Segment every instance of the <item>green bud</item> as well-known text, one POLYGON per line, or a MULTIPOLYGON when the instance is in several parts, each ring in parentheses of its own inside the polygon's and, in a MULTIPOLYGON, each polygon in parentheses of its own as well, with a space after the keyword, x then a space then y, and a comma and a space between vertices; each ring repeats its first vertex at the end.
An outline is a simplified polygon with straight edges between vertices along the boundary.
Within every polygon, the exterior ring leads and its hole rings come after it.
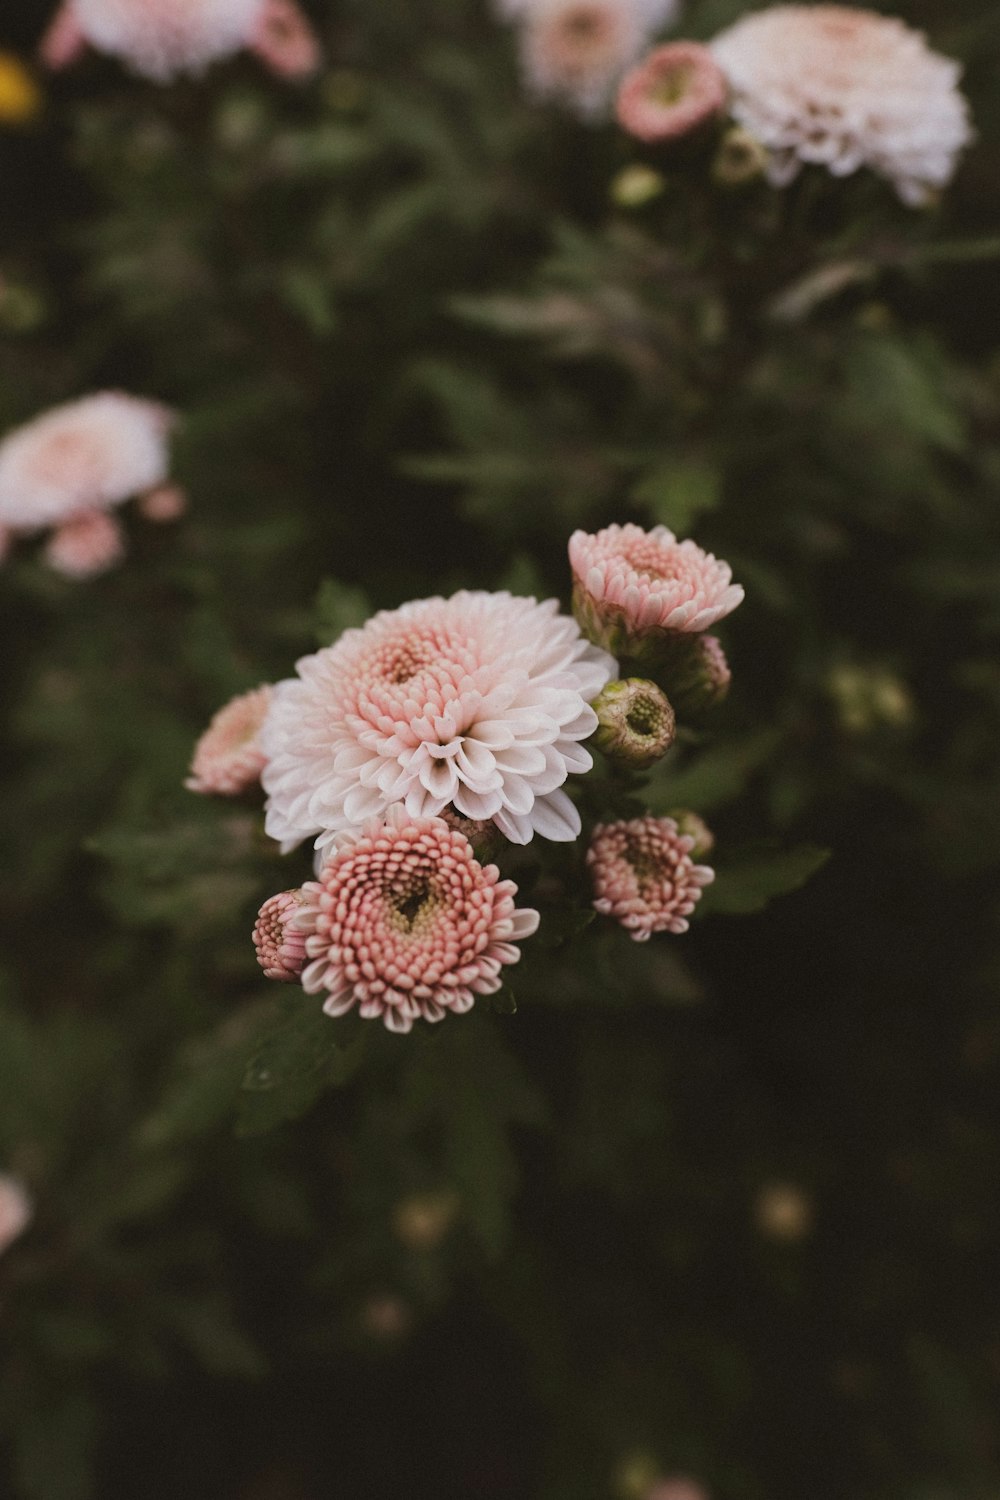
POLYGON ((664 664, 661 675, 676 711, 681 718, 696 717, 723 701, 729 691, 731 674, 725 654, 717 638, 709 635, 676 638, 672 653, 664 664))
POLYGON ((649 766, 662 757, 673 743, 676 728, 674 710, 662 690, 653 683, 643 679, 634 678, 610 682, 592 705, 598 716, 598 726, 593 738, 598 747, 613 760, 638 769, 649 766))
POLYGON ((653 168, 640 164, 633 164, 620 170, 612 181, 610 187, 610 197, 617 206, 630 209, 642 207, 663 193, 665 186, 665 178, 653 168))
POLYGON ((686 809, 672 810, 669 815, 674 819, 681 834, 693 838, 695 842, 690 852, 691 858, 696 861, 700 861, 711 852, 715 845, 715 836, 701 817, 693 811, 686 809))
POLYGON ((731 126, 723 135, 711 167, 712 178, 718 185, 728 188, 740 188, 758 180, 764 175, 768 162, 767 148, 741 126, 731 126))

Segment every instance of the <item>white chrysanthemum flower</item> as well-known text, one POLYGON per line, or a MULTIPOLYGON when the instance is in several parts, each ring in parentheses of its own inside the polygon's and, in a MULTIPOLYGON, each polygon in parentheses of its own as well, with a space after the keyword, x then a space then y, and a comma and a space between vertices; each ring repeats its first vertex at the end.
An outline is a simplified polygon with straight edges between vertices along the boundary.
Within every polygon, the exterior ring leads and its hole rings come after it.
POLYGON ((710 46, 730 85, 732 116, 770 151, 769 178, 778 187, 792 180, 804 163, 820 164, 839 177, 866 166, 890 180, 903 202, 916 207, 952 179, 958 154, 973 138, 967 104, 959 89, 960 65, 930 50, 923 35, 896 19, 864 10, 834 5, 783 5, 750 14, 719 35, 710 46))
POLYGON ((472 820, 491 820, 512 843, 527 844, 535 833, 554 840, 571 840, 580 833, 580 815, 562 788, 570 772, 587 772, 593 759, 581 744, 598 726, 591 702, 616 671, 612 657, 587 643, 573 619, 558 614, 558 604, 496 593, 462 591, 448 599, 430 598, 377 614, 363 628, 347 630, 335 645, 297 662, 298 678, 278 683, 259 740, 267 762, 261 778, 268 797, 266 831, 288 849, 306 837, 318 835, 317 848, 325 848, 339 831, 357 826, 400 802, 415 817, 437 816, 450 807, 472 820))
POLYGON ((167 477, 170 413, 163 405, 116 392, 105 392, 54 408, 8 435, 0 444, 0 524, 19 530, 36 530, 77 517, 80 513, 107 510, 163 483, 167 477))
POLYGON ((589 118, 606 109, 623 74, 634 64, 654 34, 677 14, 677 0, 527 0, 515 14, 521 25, 521 60, 527 85, 538 97, 562 100, 589 118))
POLYGON ((182 72, 199 72, 211 63, 233 55, 246 45, 260 22, 267 0, 73 0, 77 25, 92 47, 125 60, 136 72, 162 82, 182 72))

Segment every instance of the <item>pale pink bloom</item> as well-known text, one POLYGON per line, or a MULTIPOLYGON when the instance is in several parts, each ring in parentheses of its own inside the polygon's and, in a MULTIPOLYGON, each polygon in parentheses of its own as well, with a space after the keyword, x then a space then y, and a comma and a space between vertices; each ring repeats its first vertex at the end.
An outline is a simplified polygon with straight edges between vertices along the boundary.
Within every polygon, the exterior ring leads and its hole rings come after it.
POLYGON ((80 59, 86 49, 87 39, 81 29, 74 0, 64 0, 43 37, 39 50, 40 61, 51 70, 58 71, 70 66, 80 59))
POLYGON ((388 1029, 405 1034, 419 1018, 432 1022, 471 1010, 477 995, 490 995, 501 988, 500 969, 520 960, 518 942, 538 929, 538 912, 515 908, 516 884, 500 879, 497 866, 479 864, 467 839, 438 818, 413 818, 398 804, 357 830, 339 834, 317 880, 302 887, 306 902, 297 921, 307 935, 309 962, 302 975, 302 987, 310 994, 326 993, 324 1011, 335 1018, 357 1007, 363 1019, 382 1019, 388 1029))
POLYGON ((164 405, 115 392, 104 392, 54 408, 7 435, 0 444, 0 523, 18 530, 36 530, 66 521, 85 511, 109 509, 166 481, 169 431, 173 417, 164 405))
POLYGON ((726 106, 726 80, 708 48, 693 42, 681 41, 658 47, 625 75, 617 96, 616 113, 619 124, 632 135, 646 142, 661 142, 686 136, 720 115, 726 106))
POLYGON ((298 677, 277 684, 260 741, 269 761, 262 778, 268 797, 266 831, 287 849, 318 833, 317 848, 324 849, 334 835, 403 802, 413 816, 438 816, 448 807, 475 821, 493 821, 504 837, 523 845, 535 835, 568 842, 580 833, 579 813, 562 788, 570 773, 590 770, 593 758, 581 744, 598 725, 590 702, 614 673, 613 659, 584 640, 574 620, 558 614, 558 604, 496 593, 462 591, 448 599, 430 598, 377 614, 363 628, 346 630, 336 644, 297 662, 298 677))
POLYGON ((610 526, 593 535, 577 530, 568 542, 574 581, 574 610, 587 636, 619 654, 634 657, 649 654, 650 649, 661 644, 664 634, 695 633, 703 631, 735 609, 745 596, 742 586, 732 584, 731 568, 689 540, 679 542, 671 531, 660 525, 648 531, 634 524, 610 526))
POLYGON ((308 22, 293 0, 65 0, 42 44, 42 58, 50 67, 59 68, 74 62, 86 46, 121 59, 136 73, 163 83, 183 73, 198 74, 212 63, 230 57, 245 47, 255 52, 276 72, 289 78, 314 71, 319 59, 318 43, 308 22))
POLYGON ((696 840, 680 833, 673 818, 646 816, 596 827, 586 857, 595 892, 594 907, 600 914, 612 917, 627 929, 635 941, 647 941, 653 933, 667 931, 678 935, 688 930, 688 918, 700 898, 702 888, 714 881, 714 870, 694 863, 690 855, 696 840))
POLYGON ((138 504, 139 510, 144 519, 157 524, 171 523, 181 518, 186 512, 188 505, 186 492, 180 486, 169 484, 156 487, 140 497, 138 504))
POLYGON ((278 76, 290 79, 308 77, 317 71, 321 61, 321 51, 318 39, 308 20, 294 0, 268 0, 248 44, 249 48, 278 76))
POLYGON ((712 41, 711 48, 730 85, 732 115, 770 151, 769 179, 779 187, 790 181, 805 163, 820 164, 839 177, 866 166, 888 179, 904 202, 916 207, 951 180, 959 153, 973 139, 967 104, 959 89, 960 65, 929 49, 924 36, 896 18, 840 5, 781 5, 746 15, 712 41))
POLYGON ((306 934, 296 924, 295 919, 305 899, 300 888, 281 892, 269 898, 260 909, 253 931, 253 938, 258 962, 268 978, 282 982, 296 982, 299 978, 306 963, 306 934))
POLYGON ((116 518, 104 511, 89 511, 72 518, 58 527, 49 540, 44 551, 44 559, 51 568, 69 578, 83 580, 106 572, 121 560, 125 551, 124 536, 120 525, 116 518))
POLYGON ((645 1500, 710 1500, 708 1492, 695 1480, 682 1476, 674 1476, 661 1479, 646 1493, 645 1500))
POLYGON ((237 795, 258 781, 267 759, 260 742, 260 731, 269 707, 273 690, 269 684, 236 697, 217 712, 196 745, 191 768, 191 775, 184 783, 189 790, 204 794, 237 795))
POLYGON ((6 1174, 0 1174, 0 1254, 25 1232, 33 1217, 33 1204, 23 1184, 16 1178, 6 1174))
POLYGON ((623 72, 635 61, 656 31, 676 12, 675 0, 531 0, 520 9, 522 66, 528 86, 538 97, 559 99, 573 106, 582 116, 594 116, 604 111, 623 72))

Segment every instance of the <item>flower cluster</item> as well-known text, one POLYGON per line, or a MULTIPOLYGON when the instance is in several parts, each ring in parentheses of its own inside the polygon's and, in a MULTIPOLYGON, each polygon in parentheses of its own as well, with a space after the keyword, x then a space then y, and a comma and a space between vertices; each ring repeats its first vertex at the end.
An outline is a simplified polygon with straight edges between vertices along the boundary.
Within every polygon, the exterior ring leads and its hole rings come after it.
POLYGON ((838 178, 866 167, 890 181, 903 203, 920 207, 952 179, 959 155, 972 138, 968 106, 959 88, 960 66, 930 49, 924 36, 898 19, 847 6, 787 4, 749 13, 717 36, 708 46, 682 41, 655 50, 625 75, 617 97, 617 118, 623 129, 645 143, 664 143, 688 135, 728 113, 735 124, 715 180, 736 185, 763 171, 773 186, 785 186, 807 165, 819 165, 838 178))
POLYGON ((246 49, 256 54, 276 75, 291 78, 309 76, 320 64, 319 43, 307 19, 294 0, 64 0, 42 43, 41 58, 51 69, 63 69, 76 61, 88 47, 123 60, 136 74, 164 83, 183 73, 198 74, 211 64, 246 49))
POLYGON ((168 476, 168 439, 174 415, 162 404, 117 392, 103 392, 54 408, 7 435, 0 444, 0 536, 5 544, 17 536, 52 530, 44 558, 53 568, 71 578, 87 578, 110 569, 124 554, 123 529, 111 512, 133 497, 162 493, 168 476))
MULTIPOLYGON (((356 1011, 396 1032, 470 1010, 477 996, 493 994, 540 920, 536 910, 514 905, 518 887, 487 860, 536 838, 569 843, 581 837, 588 794, 569 796, 568 782, 593 767, 587 740, 626 775, 648 769, 670 749, 676 733, 676 705, 660 683, 642 678, 618 679, 618 663, 605 647, 626 645, 634 657, 660 653, 698 707, 718 692, 719 643, 699 633, 734 608, 742 597, 725 564, 663 530, 625 526, 571 539, 579 620, 560 612, 557 601, 469 591, 407 603, 344 632, 336 643, 298 661, 295 677, 239 696, 218 712, 196 746, 187 787, 196 792, 235 796, 260 781, 266 796, 265 831, 288 852, 308 838, 314 841, 316 879, 268 898, 252 932, 258 960, 267 977, 322 995, 329 1016, 356 1011)), ((593 885, 593 905, 642 939, 661 931, 680 933, 712 871, 692 860, 712 847, 712 835, 694 813, 597 824, 586 859, 593 885)))

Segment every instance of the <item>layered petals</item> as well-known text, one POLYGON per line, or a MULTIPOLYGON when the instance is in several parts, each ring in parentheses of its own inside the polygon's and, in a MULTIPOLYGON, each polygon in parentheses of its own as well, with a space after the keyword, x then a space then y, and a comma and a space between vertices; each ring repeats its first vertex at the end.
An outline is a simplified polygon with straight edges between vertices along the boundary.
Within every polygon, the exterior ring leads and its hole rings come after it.
POLYGON ((413 818, 398 804, 361 828, 337 835, 317 880, 303 886, 304 904, 294 921, 305 937, 308 962, 300 977, 307 994, 326 994, 324 1010, 334 1018, 356 1008, 364 1019, 381 1019, 389 1030, 406 1034, 420 1018, 432 1022, 471 1010, 477 996, 495 993, 501 986, 501 969, 520 960, 519 942, 538 928, 538 912, 515 908, 516 885, 501 879, 496 866, 480 864, 467 837, 440 818, 413 818))
POLYGON ((573 619, 558 614, 558 604, 489 593, 460 592, 449 599, 432 598, 378 614, 361 629, 348 630, 335 645, 297 663, 298 677, 278 684, 260 739, 268 762, 263 779, 268 798, 266 831, 288 848, 311 835, 324 850, 338 833, 401 803, 412 817, 437 817, 447 809, 475 822, 492 822, 513 841, 527 843, 535 832, 563 840, 579 834, 579 817, 562 789, 569 773, 589 770, 592 758, 581 744, 598 725, 590 702, 614 673, 613 659, 585 641, 573 619))

